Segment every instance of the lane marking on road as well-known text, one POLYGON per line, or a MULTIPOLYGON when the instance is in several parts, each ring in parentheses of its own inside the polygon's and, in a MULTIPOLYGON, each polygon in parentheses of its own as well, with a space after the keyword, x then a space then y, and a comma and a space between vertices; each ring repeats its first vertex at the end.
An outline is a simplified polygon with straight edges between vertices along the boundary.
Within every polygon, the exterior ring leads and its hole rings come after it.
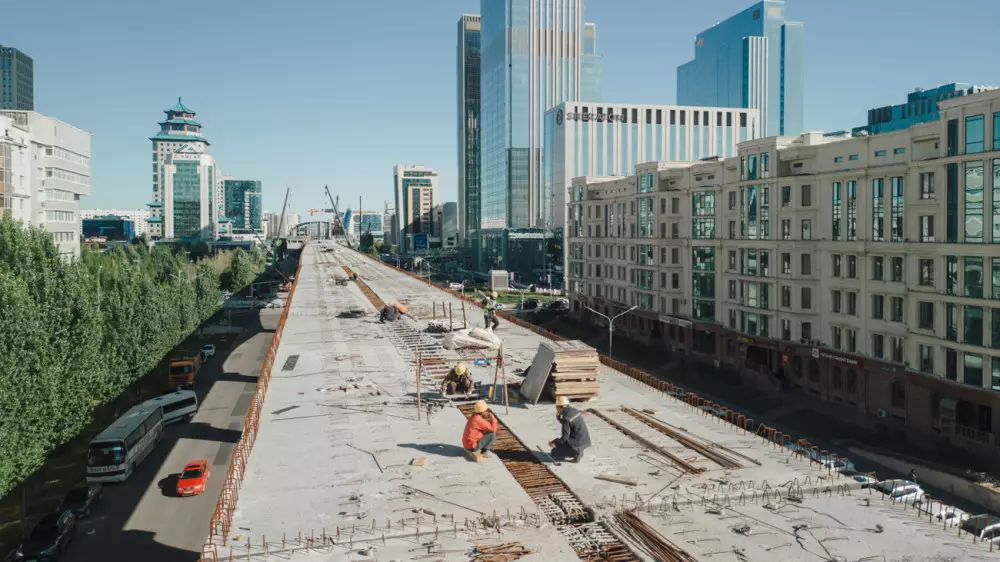
MULTIPOLYGON (((234 447, 234 443, 221 443, 212 464, 213 466, 228 465, 234 447)), ((228 429, 232 431, 241 431, 241 422, 233 422, 228 425, 228 429)))
POLYGON ((292 371, 295 367, 300 356, 297 354, 293 355, 289 355, 282 368, 282 371, 292 371))

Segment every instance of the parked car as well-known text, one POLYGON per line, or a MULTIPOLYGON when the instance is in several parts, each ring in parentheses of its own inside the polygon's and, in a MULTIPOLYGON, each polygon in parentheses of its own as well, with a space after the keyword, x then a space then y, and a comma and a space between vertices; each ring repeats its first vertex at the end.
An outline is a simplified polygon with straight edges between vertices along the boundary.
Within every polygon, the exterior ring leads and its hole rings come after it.
POLYGON ((284 308, 284 300, 280 299, 273 299, 267 303, 267 308, 271 309, 284 308))
POLYGON ((877 480, 866 473, 864 473, 854 470, 842 470, 841 474, 852 479, 861 484, 861 488, 868 488, 874 486, 877 482, 877 480))
POLYGON ((48 562, 56 560, 62 551, 75 535, 76 529, 76 519, 71 510, 67 509, 46 515, 35 525, 18 549, 15 560, 26 562, 48 562))
POLYGON ((207 460, 196 460, 186 464, 177 480, 177 494, 180 496, 191 496, 200 494, 204 492, 207 481, 210 476, 210 469, 207 460))
POLYGON ((546 303, 545 308, 556 311, 565 311, 569 309, 569 303, 568 299, 556 299, 546 303))
POLYGON ((911 486, 917 486, 916 482, 900 479, 890 479, 886 480, 880 481, 871 486, 871 487, 877 491, 889 494, 896 488, 911 486))
POLYGON ((938 512, 935 517, 938 521, 943 522, 946 526, 953 527, 963 523, 971 517, 971 515, 958 508, 950 507, 945 507, 938 512))
POLYGON ((448 288, 452 290, 456 290, 460 291, 464 288, 464 284, 457 282, 451 282, 448 284, 448 288))
POLYGON ((968 533, 972 534, 983 540, 987 540, 993 542, 1000 540, 1000 518, 988 514, 972 515, 966 514, 966 518, 960 522, 961 529, 968 533))
POLYGON ((520 308, 523 310, 536 310, 539 306, 539 301, 533 297, 528 299, 524 299, 521 303, 520 308))
POLYGON ((70 510, 77 519, 85 518, 90 515, 93 508, 103 498, 103 488, 101 483, 89 484, 91 485, 82 484, 70 490, 62 500, 58 511, 70 510))
POLYGON ((909 485, 907 486, 900 486, 893 489, 890 495, 893 501, 909 503, 921 501, 925 494, 925 492, 919 486, 913 485, 909 485))
POLYGON ((504 310, 504 304, 499 302, 498 301, 495 305, 496 310, 504 310))
POLYGON ((201 351, 203 358, 207 360, 212 357, 216 354, 216 348, 214 344, 206 344, 202 346, 201 351))

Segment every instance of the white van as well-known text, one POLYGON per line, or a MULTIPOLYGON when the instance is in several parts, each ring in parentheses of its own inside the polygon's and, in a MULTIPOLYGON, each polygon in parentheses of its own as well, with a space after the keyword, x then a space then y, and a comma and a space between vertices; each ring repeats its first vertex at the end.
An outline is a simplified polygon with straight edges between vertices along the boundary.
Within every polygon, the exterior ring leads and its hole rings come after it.
POLYGON ((152 399, 145 402, 145 404, 156 405, 161 407, 163 415, 163 423, 168 424, 182 420, 189 421, 193 418, 198 408, 198 401, 196 393, 191 390, 179 390, 172 393, 166 394, 152 399))

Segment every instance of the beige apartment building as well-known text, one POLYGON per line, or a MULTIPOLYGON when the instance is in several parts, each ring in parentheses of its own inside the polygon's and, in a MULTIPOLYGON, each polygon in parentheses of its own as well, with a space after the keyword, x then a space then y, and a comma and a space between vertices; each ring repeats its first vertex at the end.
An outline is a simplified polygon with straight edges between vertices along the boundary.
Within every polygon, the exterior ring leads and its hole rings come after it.
POLYGON ((991 411, 1000 407, 1000 91, 991 91, 940 102, 941 121, 916 125, 902 131, 859 137, 807 133, 796 137, 772 137, 739 143, 739 157, 691 162, 653 162, 637 166, 635 175, 623 178, 575 178, 569 194, 566 273, 573 314, 600 322, 586 307, 611 315, 638 307, 615 324, 626 335, 740 368, 747 382, 772 391, 784 385, 876 418, 891 429, 912 429, 936 433, 963 447, 1000 452, 1000 411, 995 419, 991 411))

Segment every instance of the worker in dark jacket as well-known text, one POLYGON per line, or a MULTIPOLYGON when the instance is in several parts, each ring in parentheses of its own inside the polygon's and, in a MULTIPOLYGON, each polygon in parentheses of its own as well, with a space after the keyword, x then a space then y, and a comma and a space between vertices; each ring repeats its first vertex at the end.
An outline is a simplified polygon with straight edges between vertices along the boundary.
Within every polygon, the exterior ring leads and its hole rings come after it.
POLYGON ((444 396, 456 394, 468 394, 474 388, 474 382, 465 365, 459 364, 449 371, 441 382, 441 395, 444 396))
POLYGON ((383 307, 382 311, 380 313, 380 322, 394 322, 401 316, 406 314, 407 310, 404 305, 397 303, 393 303, 383 307))
POLYGON ((549 445, 552 449, 550 455, 556 461, 567 461, 577 463, 581 460, 584 450, 591 445, 589 433, 581 412, 570 406, 567 397, 558 397, 556 402, 557 416, 562 426, 561 437, 550 442, 549 445))

